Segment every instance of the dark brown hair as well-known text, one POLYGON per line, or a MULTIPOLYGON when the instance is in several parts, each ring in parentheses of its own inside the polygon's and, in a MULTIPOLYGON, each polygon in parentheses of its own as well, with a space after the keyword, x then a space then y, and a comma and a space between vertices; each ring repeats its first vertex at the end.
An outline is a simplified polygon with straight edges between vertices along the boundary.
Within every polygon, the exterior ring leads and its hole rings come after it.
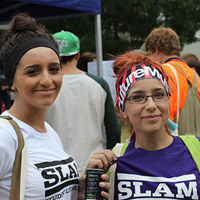
POLYGON ((85 53, 81 54, 80 59, 79 59, 77 64, 77 68, 86 72, 88 72, 88 62, 94 62, 92 61, 96 58, 96 54, 91 52, 83 52, 85 53))
POLYGON ((196 68, 195 69, 198 75, 200 75, 200 62, 198 58, 195 54, 190 53, 186 53, 184 54, 183 54, 179 57, 186 63, 187 63, 188 66, 192 68, 196 68))
MULTIPOLYGON (((52 48, 57 52, 58 48, 57 44, 53 38, 46 30, 42 25, 36 23, 35 19, 30 17, 28 14, 24 13, 20 13, 13 17, 13 18, 10 23, 10 27, 8 31, 4 33, 4 34, 1 39, 2 39, 2 44, 0 61, 3 68, 3 74, 4 72, 6 78, 9 83, 9 86, 11 86, 13 77, 15 73, 16 67, 20 58, 21 55, 18 56, 19 58, 16 56, 12 55, 15 49, 16 52, 16 47, 18 47, 26 41, 30 40, 34 40, 40 45, 39 41, 37 42, 37 39, 46 42, 52 48)), ((34 45, 36 44, 32 44, 32 46, 34 45)), ((24 50, 25 52, 25 47, 24 50)))

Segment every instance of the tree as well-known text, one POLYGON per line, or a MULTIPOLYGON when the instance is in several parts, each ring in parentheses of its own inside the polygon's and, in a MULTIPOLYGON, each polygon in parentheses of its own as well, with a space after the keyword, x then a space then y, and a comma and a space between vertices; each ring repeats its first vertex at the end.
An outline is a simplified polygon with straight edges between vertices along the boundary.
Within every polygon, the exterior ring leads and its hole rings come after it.
MULTIPOLYGON (((124 42, 126 48, 120 48, 124 46, 122 45, 117 48, 115 46, 112 53, 114 53, 117 49, 117 53, 120 53, 127 49, 136 49, 140 47, 144 42, 145 38, 152 29, 152 28, 157 27, 160 23, 158 17, 160 13, 161 1, 155 0, 150 0, 152 1, 146 0, 108 0, 110 1, 103 0, 102 3, 104 5, 102 15, 103 20, 104 24, 103 29, 105 34, 110 36, 109 40, 114 40, 118 44, 117 40, 125 41, 124 42)), ((108 43, 108 45, 112 48, 108 43)))
POLYGON ((161 7, 166 9, 162 9, 163 15, 165 18, 164 22, 166 26, 170 27, 175 30, 180 37, 180 39, 182 46, 185 44, 193 42, 196 40, 195 35, 196 31, 199 30, 200 26, 200 1, 196 0, 175 0, 177 1, 172 0, 168 0, 168 4, 164 1, 161 7))
POLYGON ((95 34, 94 21, 94 17, 92 16, 84 16, 80 17, 76 17, 64 19, 46 20, 41 22, 48 30, 51 34, 53 34, 62 30, 68 31, 72 32, 79 37, 80 41, 80 46, 81 52, 88 51, 96 52, 95 51, 95 34))
MULTIPOLYGON (((146 37, 152 29, 161 25, 170 27, 176 31, 180 37, 180 41, 182 46, 185 44, 193 42, 196 40, 195 35, 196 31, 200 29, 200 0, 102 0, 102 36, 104 60, 109 59, 109 54, 116 55, 125 52, 126 50, 139 48, 143 43, 146 37)), ((52 32, 56 32, 65 29, 73 32, 81 39, 81 51, 95 51, 94 16, 86 16, 84 17, 69 18, 62 20, 52 20, 43 22, 47 28, 52 32)))

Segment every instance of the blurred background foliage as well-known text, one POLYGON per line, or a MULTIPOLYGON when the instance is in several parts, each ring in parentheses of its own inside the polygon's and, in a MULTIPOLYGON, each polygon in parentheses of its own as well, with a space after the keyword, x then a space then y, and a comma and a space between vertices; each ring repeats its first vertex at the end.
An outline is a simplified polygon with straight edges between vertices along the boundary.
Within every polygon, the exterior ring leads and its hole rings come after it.
MULTIPOLYGON (((200 0, 102 0, 102 11, 101 15, 103 59, 108 61, 111 57, 108 55, 117 55, 131 49, 138 49, 143 43, 145 38, 150 32, 154 28, 161 26, 170 27, 176 31, 179 35, 182 47, 186 44, 194 42, 198 39, 195 36, 196 32, 200 29, 200 0)), ((89 16, 85 16, 70 18, 41 21, 52 34, 62 30, 71 31, 79 37, 81 42, 81 53, 87 51, 95 52, 95 38, 94 15, 89 16)))

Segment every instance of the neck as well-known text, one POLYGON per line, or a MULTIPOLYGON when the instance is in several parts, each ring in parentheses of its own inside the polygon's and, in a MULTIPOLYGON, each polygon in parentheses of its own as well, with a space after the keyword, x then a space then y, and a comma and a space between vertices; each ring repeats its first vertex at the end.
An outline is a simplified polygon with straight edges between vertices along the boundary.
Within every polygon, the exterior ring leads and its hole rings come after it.
POLYGON ((164 56, 163 56, 161 60, 161 64, 165 63, 165 61, 173 57, 179 57, 176 55, 169 55, 171 56, 166 55, 164 56))
POLYGON ((173 137, 167 134, 168 133, 164 130, 161 131, 163 132, 153 133, 141 133, 137 134, 136 132, 135 148, 142 148, 146 150, 153 151, 158 150, 164 148, 168 146, 172 143, 173 139, 173 137))
POLYGON ((30 109, 30 108, 28 109, 23 106, 23 109, 21 106, 17 106, 16 103, 15 101, 13 105, 8 112, 15 117, 20 120, 27 124, 37 131, 42 133, 46 132, 45 123, 45 119, 47 111, 47 109, 33 109, 35 108, 30 109))
POLYGON ((74 59, 64 64, 62 64, 62 73, 65 74, 73 74, 82 73, 86 73, 84 71, 80 70, 76 67, 77 65, 77 60, 74 59))

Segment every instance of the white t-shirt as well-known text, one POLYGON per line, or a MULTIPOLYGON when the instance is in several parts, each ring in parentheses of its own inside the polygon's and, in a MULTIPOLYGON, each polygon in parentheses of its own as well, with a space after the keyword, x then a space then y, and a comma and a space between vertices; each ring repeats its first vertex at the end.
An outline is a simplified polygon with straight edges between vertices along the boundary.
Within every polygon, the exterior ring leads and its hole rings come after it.
POLYGON ((63 82, 61 90, 57 98, 53 104, 48 109, 46 120, 56 131, 61 139, 65 151, 72 155, 76 162, 79 170, 79 174, 82 175, 84 172, 89 159, 94 152, 101 150, 106 148, 104 120, 105 110, 105 103, 107 94, 103 88, 94 80, 85 74, 82 73, 78 74, 63 74, 63 82))
MULTIPOLYGON (((56 199, 63 200, 76 200, 78 192, 78 173, 76 164, 74 160, 69 155, 64 152, 63 147, 59 138, 55 131, 50 127, 48 123, 45 123, 47 131, 46 133, 40 133, 38 132, 28 125, 12 116, 8 112, 4 112, 3 115, 9 115, 17 122, 21 129, 26 145, 28 153, 28 162, 27 179, 25 191, 25 200, 52 200, 56 199)), ((15 157, 15 153, 18 145, 17 135, 11 125, 10 125, 4 121, 0 120, 0 200, 8 200, 10 191, 11 182, 13 165, 15 157)))

